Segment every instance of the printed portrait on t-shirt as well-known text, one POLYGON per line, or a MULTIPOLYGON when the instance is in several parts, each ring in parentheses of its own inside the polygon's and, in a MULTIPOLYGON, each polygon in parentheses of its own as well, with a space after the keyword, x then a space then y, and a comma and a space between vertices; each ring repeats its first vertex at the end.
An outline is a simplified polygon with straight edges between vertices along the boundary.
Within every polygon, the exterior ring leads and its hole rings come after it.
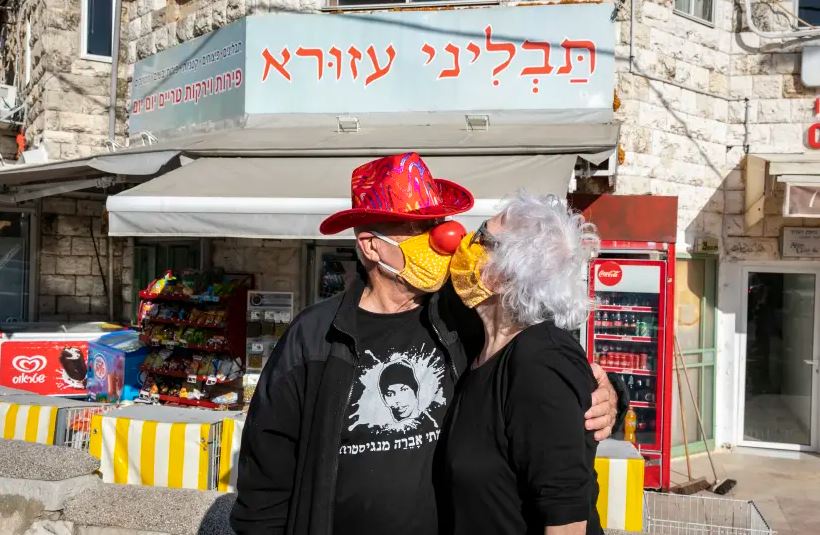
POLYGON ((384 366, 381 372, 379 383, 382 396, 385 403, 390 410, 396 422, 419 416, 419 405, 418 394, 419 386, 412 368, 409 362, 397 361, 384 366))
POLYGON ((432 413, 446 404, 442 383, 444 372, 441 358, 436 358, 436 348, 426 352, 423 346, 419 350, 402 353, 393 353, 382 362, 371 352, 365 351, 368 362, 361 364, 356 394, 360 394, 353 404, 355 411, 350 414, 348 429, 364 426, 378 434, 402 432, 412 430, 437 430, 441 424, 432 413))

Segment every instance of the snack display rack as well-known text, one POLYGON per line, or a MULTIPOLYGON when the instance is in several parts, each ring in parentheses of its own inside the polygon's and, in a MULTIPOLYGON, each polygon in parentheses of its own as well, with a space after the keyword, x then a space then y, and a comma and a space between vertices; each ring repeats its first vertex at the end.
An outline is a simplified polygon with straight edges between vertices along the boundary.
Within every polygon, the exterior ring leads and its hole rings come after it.
POLYGON ((179 280, 170 271, 164 277, 151 283, 148 288, 140 292, 140 306, 138 319, 142 341, 152 349, 142 366, 145 379, 138 401, 214 409, 230 409, 242 405, 242 378, 246 369, 245 348, 246 317, 245 312, 248 288, 253 284, 250 276, 227 277, 218 273, 185 273, 179 280))

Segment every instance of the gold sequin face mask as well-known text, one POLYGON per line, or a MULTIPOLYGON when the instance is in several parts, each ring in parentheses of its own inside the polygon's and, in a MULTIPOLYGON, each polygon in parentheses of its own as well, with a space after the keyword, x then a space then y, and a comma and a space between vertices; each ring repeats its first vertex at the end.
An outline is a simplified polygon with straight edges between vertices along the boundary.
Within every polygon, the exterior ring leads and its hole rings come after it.
POLYGON ((450 265, 450 275, 454 289, 465 305, 469 308, 473 308, 492 296, 493 292, 484 285, 481 276, 481 270, 486 260, 488 254, 484 246, 475 239, 475 233, 470 233, 463 238, 458 249, 453 256, 450 265))
POLYGON ((424 233, 399 242, 374 231, 373 234, 380 239, 401 249, 405 262, 404 268, 400 271, 380 261, 378 263, 382 268, 400 277, 410 285, 425 292, 436 292, 443 286, 447 279, 452 254, 442 254, 433 249, 430 242, 430 231, 424 233))

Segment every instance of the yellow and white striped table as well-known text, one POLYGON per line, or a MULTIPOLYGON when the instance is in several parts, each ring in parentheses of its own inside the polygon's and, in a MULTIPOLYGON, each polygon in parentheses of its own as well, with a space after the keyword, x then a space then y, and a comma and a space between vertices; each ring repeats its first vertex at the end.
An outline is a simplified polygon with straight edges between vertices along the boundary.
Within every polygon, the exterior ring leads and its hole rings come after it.
POLYGON ((237 476, 239 454, 241 439, 245 421, 243 416, 235 418, 228 418, 222 421, 222 430, 218 490, 225 492, 235 492, 237 476))
POLYGON ((21 404, 4 401, 0 401, 0 437, 10 440, 19 440, 44 444, 54 445, 55 433, 58 411, 58 407, 21 404))
POLYGON ((184 488, 204 490, 209 489, 209 472, 212 453, 212 441, 213 423, 173 423, 103 415, 95 415, 92 419, 90 453, 101 460, 101 471, 104 483, 135 484, 174 488, 184 488))
POLYGON ((643 497, 644 491, 644 460, 631 444, 619 441, 609 440, 600 443, 595 463, 599 488, 597 507, 602 526, 606 529, 613 529, 640 533, 643 529, 644 505, 643 497))

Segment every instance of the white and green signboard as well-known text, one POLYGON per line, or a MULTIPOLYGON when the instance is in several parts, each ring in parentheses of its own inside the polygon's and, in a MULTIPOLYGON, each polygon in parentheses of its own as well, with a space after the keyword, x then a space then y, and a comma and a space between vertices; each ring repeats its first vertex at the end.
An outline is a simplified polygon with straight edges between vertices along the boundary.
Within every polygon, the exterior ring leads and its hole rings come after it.
POLYGON ((334 15, 281 13, 253 16, 147 58, 136 65, 130 108, 130 133, 145 131, 155 132, 234 119, 253 114, 352 114, 408 112, 478 112, 536 110, 550 114, 556 122, 601 122, 610 118, 614 83, 614 27, 611 21, 612 4, 560 5, 334 15))

